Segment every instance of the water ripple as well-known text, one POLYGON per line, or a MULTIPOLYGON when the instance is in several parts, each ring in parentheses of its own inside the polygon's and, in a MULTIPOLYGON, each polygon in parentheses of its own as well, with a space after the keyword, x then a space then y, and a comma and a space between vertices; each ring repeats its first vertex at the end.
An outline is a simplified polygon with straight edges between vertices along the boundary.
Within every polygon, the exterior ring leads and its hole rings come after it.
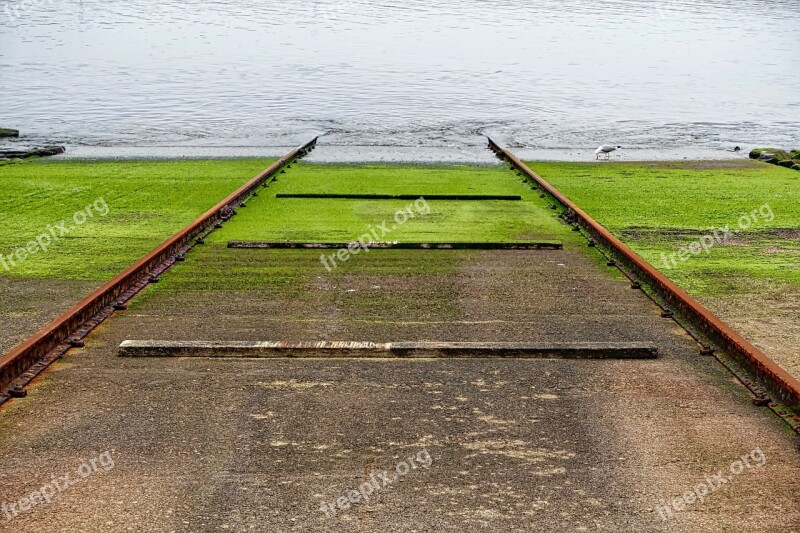
POLYGON ((541 0, 407 0, 402 2, 351 0, 244 2, 237 0, 132 0, 124 3, 93 0, 7 0, 0 4, 0 88, 3 126, 18 128, 30 136, 25 142, 46 139, 84 145, 245 146, 285 144, 286 137, 327 130, 330 144, 366 146, 473 146, 485 132, 503 136, 513 146, 548 149, 592 146, 604 140, 650 148, 700 144, 721 149, 732 143, 800 145, 800 27, 800 4, 795 1, 689 1, 599 0, 594 2, 541 0))

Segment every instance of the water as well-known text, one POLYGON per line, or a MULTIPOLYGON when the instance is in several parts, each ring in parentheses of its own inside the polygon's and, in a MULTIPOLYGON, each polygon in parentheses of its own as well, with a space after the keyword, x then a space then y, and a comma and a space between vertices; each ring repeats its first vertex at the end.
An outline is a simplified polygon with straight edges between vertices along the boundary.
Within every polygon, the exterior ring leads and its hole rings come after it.
POLYGON ((800 147, 800 1, 723 0, 660 2, 630 0, 562 1, 540 0, 407 0, 403 2, 191 0, 0 0, 0 126, 19 128, 28 136, 19 143, 60 142, 74 154, 107 156, 248 155, 278 152, 277 147, 299 144, 314 133, 324 133, 325 152, 335 158, 416 158, 424 146, 429 159, 482 159, 483 134, 491 134, 521 152, 545 158, 593 159, 592 149, 602 142, 624 145, 622 158, 721 157, 736 144, 746 148, 761 144, 800 147))

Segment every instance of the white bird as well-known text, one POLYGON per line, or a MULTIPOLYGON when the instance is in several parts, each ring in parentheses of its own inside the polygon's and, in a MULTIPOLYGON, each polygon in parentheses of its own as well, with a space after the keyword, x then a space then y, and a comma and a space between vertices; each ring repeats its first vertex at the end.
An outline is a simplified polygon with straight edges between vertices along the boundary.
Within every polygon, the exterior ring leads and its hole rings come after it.
POLYGON ((598 161, 601 155, 605 155, 607 160, 609 160, 612 152, 622 148, 621 146, 601 145, 596 151, 596 158, 598 161))

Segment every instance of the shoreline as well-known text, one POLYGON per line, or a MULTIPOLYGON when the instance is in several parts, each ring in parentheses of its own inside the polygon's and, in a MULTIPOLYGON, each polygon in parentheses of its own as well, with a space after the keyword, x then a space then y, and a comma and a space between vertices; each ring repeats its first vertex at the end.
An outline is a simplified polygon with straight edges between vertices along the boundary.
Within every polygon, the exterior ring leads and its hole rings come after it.
MULTIPOLYGON (((310 154, 307 163, 372 163, 401 164, 406 163, 429 164, 497 164, 497 160, 489 150, 481 146, 439 147, 339 146, 325 146, 325 150, 310 154)), ((227 160, 278 157, 292 146, 230 147, 151 147, 141 146, 105 147, 67 146, 67 152, 57 158, 61 160, 165 160, 227 160)), ((624 149, 614 155, 610 162, 632 162, 636 163, 698 161, 748 160, 748 149, 737 152, 716 149, 687 147, 662 150, 650 149, 624 149)), ((522 158, 529 161, 607 163, 595 160, 594 148, 554 149, 530 148, 515 148, 522 158)))
MULTIPOLYGON (((57 144, 66 148, 66 152, 57 158, 64 160, 218 160, 226 160, 279 157, 306 139, 290 135, 277 144, 185 145, 179 144, 138 144, 100 145, 72 144, 63 140, 53 141, 31 137, 16 138, 0 144, 0 148, 18 151, 57 144)), ((496 164, 497 160, 487 148, 483 137, 448 146, 345 144, 338 139, 321 136, 320 147, 326 148, 309 155, 308 163, 387 163, 496 164)), ((622 148, 612 155, 611 162, 702 161, 725 160, 746 160, 750 151, 761 146, 741 144, 741 152, 734 151, 734 145, 719 147, 691 145, 656 147, 639 147, 621 142, 622 148)), ((512 143, 508 146, 524 160, 548 162, 596 162, 595 146, 535 147, 512 143)))
MULTIPOLYGON (((713 159, 659 159, 643 160, 633 159, 604 161, 537 159, 525 158, 526 162, 533 165, 584 165, 588 168, 606 166, 629 166, 633 168, 651 167, 657 169, 716 170, 735 170, 755 169, 765 166, 773 166, 763 162, 746 158, 727 158, 722 157, 713 159)), ((123 163, 140 164, 203 163, 232 163, 275 159, 275 156, 185 157, 177 158, 118 157, 114 158, 84 157, 67 157, 63 154, 55 156, 12 160, 0 160, 0 168, 25 164, 72 164, 83 165, 123 163)), ((314 160, 310 155, 305 158, 306 163, 323 167, 328 167, 345 169, 363 167, 388 168, 449 168, 453 169, 461 167, 489 168, 503 166, 502 162, 494 158, 486 161, 440 160, 435 159, 422 161, 406 160, 330 160, 326 159, 314 160)))

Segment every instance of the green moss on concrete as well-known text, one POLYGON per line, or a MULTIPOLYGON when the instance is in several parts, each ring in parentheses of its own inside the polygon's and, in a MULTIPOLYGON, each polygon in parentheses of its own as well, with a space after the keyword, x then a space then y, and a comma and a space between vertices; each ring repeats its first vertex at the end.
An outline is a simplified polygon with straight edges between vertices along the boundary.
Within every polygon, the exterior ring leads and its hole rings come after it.
POLYGON ((555 240, 578 241, 571 232, 565 231, 564 226, 530 186, 503 167, 430 166, 412 167, 316 165, 296 164, 254 199, 221 231, 212 235, 211 242, 227 242, 231 240, 335 242, 352 242, 376 229, 379 241, 433 242, 555 240), (426 195, 431 194, 498 194, 522 196, 524 201, 430 201, 426 204, 400 200, 297 199, 275 198, 276 193, 354 193, 426 195), (396 214, 410 207, 415 216, 400 224, 404 216, 396 214))
POLYGON ((37 161, 0 167, 0 182, 3 192, 0 202, 0 252, 6 256, 23 247, 63 220, 75 228, 60 240, 51 244, 46 254, 40 251, 6 270, 0 262, 0 275, 31 278, 105 280, 111 278, 218 202, 270 164, 268 160, 137 162, 37 161), (101 199, 108 205, 107 217, 96 216, 77 227, 73 222, 72 216, 101 199))
MULTIPOLYGON (((316 291, 306 290, 310 285, 330 283, 342 287, 346 280, 381 279, 396 277, 421 277, 453 273, 478 252, 472 250, 440 251, 378 250, 362 251, 328 271, 320 260, 321 255, 334 256, 338 250, 253 250, 229 249, 225 246, 232 240, 351 242, 386 221, 389 228, 397 225, 394 214, 415 203, 409 201, 325 199, 281 199, 274 196, 279 193, 475 194, 521 195, 524 201, 429 201, 430 213, 424 217, 419 214, 380 240, 437 242, 450 241, 489 241, 554 240, 563 242, 567 248, 588 250, 585 240, 569 229, 527 183, 504 167, 428 166, 319 165, 298 163, 239 209, 237 215, 188 256, 187 261, 176 266, 151 292, 269 290, 299 301, 316 291)), ((601 255, 589 253, 601 264, 601 255)), ((376 303, 368 299, 362 305, 371 306, 376 303)), ((359 305, 359 297, 353 297, 353 305, 359 305)))
POLYGON ((284 193, 327 194, 406 194, 423 195, 464 194, 505 195, 520 194, 519 182, 509 178, 500 166, 451 165, 443 166, 395 165, 327 165, 303 163, 287 170, 286 180, 281 182, 278 192, 284 193))
POLYGON ((693 294, 700 296, 711 296, 747 293, 764 283, 800 286, 800 181, 795 173, 779 167, 746 163, 591 164, 535 163, 531 166, 640 254, 693 294), (739 217, 760 208, 768 204, 775 217, 769 221, 759 216, 759 223, 735 235, 725 244, 716 245, 709 254, 703 253, 672 265, 669 257, 714 231, 727 226, 737 230, 739 217), (671 268, 665 267, 664 256, 671 268))
POLYGON ((159 284, 151 286, 146 292, 131 302, 136 307, 155 295, 190 292, 205 293, 209 292, 232 293, 237 291, 268 290, 287 298, 302 299, 313 296, 308 286, 320 282, 321 277, 343 279, 352 276, 394 276, 413 277, 453 273, 475 251, 433 251, 379 250, 362 253, 328 273, 320 260, 322 252, 336 252, 327 250, 243 250, 229 249, 222 243, 210 243, 195 248, 185 262, 176 264, 159 284))

